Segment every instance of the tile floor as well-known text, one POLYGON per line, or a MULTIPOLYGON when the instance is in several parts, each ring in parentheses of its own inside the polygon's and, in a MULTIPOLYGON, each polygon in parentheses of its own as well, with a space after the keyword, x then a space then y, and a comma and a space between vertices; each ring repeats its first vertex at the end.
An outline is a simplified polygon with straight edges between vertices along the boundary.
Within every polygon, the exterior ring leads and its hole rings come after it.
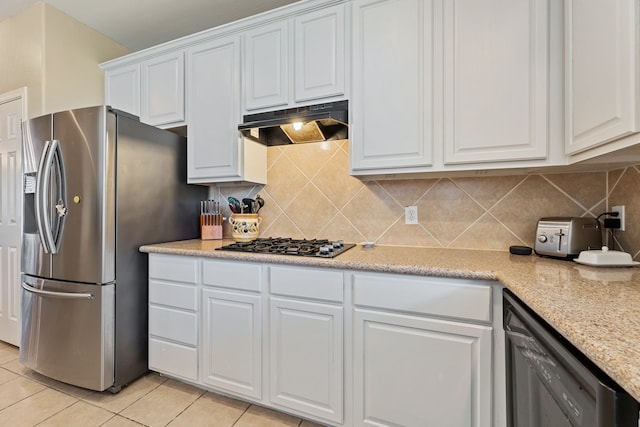
POLYGON ((295 417, 225 397, 151 373, 133 383, 115 395, 108 392, 99 393, 61 383, 38 374, 20 365, 18 361, 18 349, 13 346, 0 342, 0 426, 43 426, 86 427, 93 426, 116 427, 163 426, 180 427, 185 426, 246 427, 253 426, 268 427, 285 426, 318 427, 318 425, 295 417))

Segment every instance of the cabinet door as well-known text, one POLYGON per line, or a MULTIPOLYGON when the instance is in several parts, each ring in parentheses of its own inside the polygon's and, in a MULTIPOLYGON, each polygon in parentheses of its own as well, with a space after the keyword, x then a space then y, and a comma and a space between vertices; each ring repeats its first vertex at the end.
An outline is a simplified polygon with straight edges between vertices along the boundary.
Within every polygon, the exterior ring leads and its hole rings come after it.
POLYGON ((289 63, 289 56, 288 21, 284 21, 258 28, 245 33, 245 59, 244 63, 245 67, 244 75, 245 83, 245 109, 249 110, 286 105, 289 97, 288 85, 289 63))
POLYGON ((187 52, 188 98, 189 114, 187 156, 188 182, 205 182, 209 179, 240 177, 239 160, 241 153, 240 135, 237 129, 240 120, 240 75, 239 38, 234 36, 215 40, 192 48, 187 52))
POLYGON ((356 0, 353 4, 353 87, 351 123, 350 129, 351 165, 352 171, 376 169, 416 168, 432 165, 433 137, 433 65, 432 56, 433 34, 433 0, 356 0))
POLYGON ((491 327, 355 309, 354 314, 354 424, 360 426, 426 426, 491 427, 491 375, 492 371, 491 350, 491 327))
POLYGON ((181 122, 185 121, 184 86, 184 53, 180 51, 167 54, 146 61, 141 64, 141 121, 153 125, 162 125, 181 122))
POLYGON ((295 61, 294 65, 295 75, 295 101, 300 102, 325 97, 340 95, 344 94, 344 54, 345 40, 344 5, 340 5, 303 15, 295 19, 295 61))
POLYGON ((546 158, 549 135, 548 120, 550 107, 549 84, 549 0, 527 0, 515 1, 493 0, 453 0, 444 2, 444 142, 445 164, 471 163, 513 160, 542 159, 546 158))
POLYGON ((202 289, 202 339, 201 382, 226 391, 256 399, 261 399, 261 344, 261 296, 255 295, 209 289, 202 289))
POLYGON ((638 3, 634 0, 619 0, 612 2, 604 2, 596 0, 567 0, 565 4, 566 110, 566 152, 571 155, 640 130, 638 120, 638 43, 637 39, 638 19, 638 3))
POLYGON ((270 401, 275 404, 330 421, 338 423, 342 423, 343 401, 343 320, 342 307, 318 303, 297 301, 272 297, 270 312, 270 401))
POLYGON ((140 82, 139 65, 133 65, 111 70, 105 72, 106 100, 106 104, 114 108, 127 112, 136 116, 140 116, 140 82))

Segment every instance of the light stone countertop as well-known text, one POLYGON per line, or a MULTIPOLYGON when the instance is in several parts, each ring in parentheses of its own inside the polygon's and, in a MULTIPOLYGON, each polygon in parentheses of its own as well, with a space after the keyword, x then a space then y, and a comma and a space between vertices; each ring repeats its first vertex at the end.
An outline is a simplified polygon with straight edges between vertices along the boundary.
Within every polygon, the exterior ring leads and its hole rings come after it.
POLYGON ((466 250, 386 246, 364 248, 359 245, 332 259, 219 251, 214 250, 232 240, 189 240, 185 241, 142 246, 140 252, 206 257, 234 260, 318 267, 471 279, 497 280, 514 293, 632 395, 635 399, 640 401, 640 268, 600 268, 581 265, 574 262, 531 256, 512 255, 505 251, 466 250))

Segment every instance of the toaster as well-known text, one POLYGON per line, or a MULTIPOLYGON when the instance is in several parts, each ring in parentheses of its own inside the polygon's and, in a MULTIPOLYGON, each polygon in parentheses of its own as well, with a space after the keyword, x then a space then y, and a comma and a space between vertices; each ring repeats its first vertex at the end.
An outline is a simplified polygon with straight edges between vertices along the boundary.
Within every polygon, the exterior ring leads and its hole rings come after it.
POLYGON ((546 256, 568 259, 572 259, 578 256, 581 251, 587 250, 600 249, 602 246, 602 239, 600 226, 598 221, 594 218, 570 217, 547 217, 539 219, 536 232, 535 250, 536 254, 546 256))

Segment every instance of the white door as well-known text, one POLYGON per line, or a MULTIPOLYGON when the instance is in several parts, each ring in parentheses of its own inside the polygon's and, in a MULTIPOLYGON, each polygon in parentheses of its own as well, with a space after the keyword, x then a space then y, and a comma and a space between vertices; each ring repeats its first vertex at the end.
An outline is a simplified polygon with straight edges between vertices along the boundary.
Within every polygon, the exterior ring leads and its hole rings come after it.
POLYGON ((209 289, 202 289, 202 338, 200 379, 202 383, 239 395, 259 400, 261 396, 262 360, 261 295, 209 289))
POLYGON ((288 22, 284 21, 254 29, 245 33, 245 65, 244 69, 245 89, 245 103, 244 107, 247 111, 263 108, 287 105, 289 98, 288 84, 289 80, 289 53, 288 22))
POLYGON ((21 127, 23 98, 13 96, 11 100, 3 101, 4 96, 0 96, 0 247, 0 340, 18 346, 20 337, 20 263, 22 220, 22 203, 21 154, 22 138, 21 127))
POLYGON ((518 1, 488 0, 480 2, 472 0, 444 1, 444 124, 445 164, 454 164, 533 159, 543 159, 547 156, 549 108, 549 0, 524 0, 518 1))
POLYGON ((489 427, 491 423, 491 338, 492 328, 487 326, 355 309, 354 318, 354 417, 356 426, 436 426, 462 427, 489 427))
POLYGON ((334 7, 324 9, 297 17, 295 21, 295 66, 295 102, 301 102, 325 97, 338 96, 344 94, 344 58, 345 36, 344 5, 339 5, 334 7))
POLYGON ((565 149, 568 154, 575 154, 639 131, 638 100, 640 89, 638 82, 638 44, 637 40, 638 22, 638 2, 631 0, 620 0, 613 2, 603 2, 595 0, 565 1, 566 69, 565 73, 566 127, 565 149))
POLYGON ((353 3, 353 87, 351 124, 350 129, 351 171, 404 168, 423 168, 431 165, 433 157, 433 53, 434 28, 433 21, 433 0, 358 0, 353 3))
POLYGON ((179 124, 185 120, 184 52, 174 52, 151 59, 142 63, 140 72, 141 102, 140 109, 141 121, 153 125, 179 124))
POLYGON ((336 423, 342 423, 343 395, 343 315, 341 306, 278 298, 271 298, 270 317, 270 402, 336 423))

